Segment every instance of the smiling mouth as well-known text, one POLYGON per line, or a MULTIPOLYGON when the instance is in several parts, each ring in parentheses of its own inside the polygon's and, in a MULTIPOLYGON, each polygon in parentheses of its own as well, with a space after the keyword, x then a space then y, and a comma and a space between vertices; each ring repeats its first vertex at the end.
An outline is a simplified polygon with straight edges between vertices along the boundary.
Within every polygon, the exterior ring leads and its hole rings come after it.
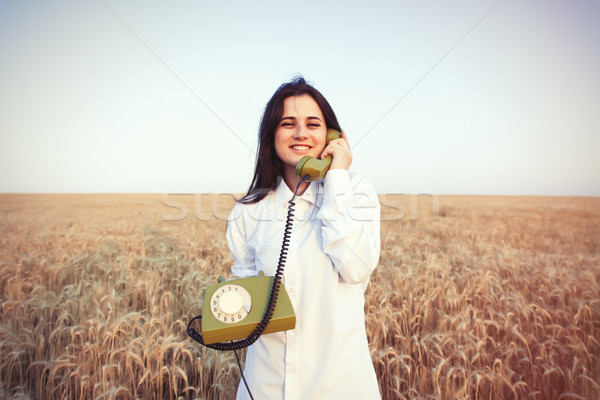
POLYGON ((310 150, 311 148, 311 146, 305 145, 293 145, 289 147, 293 149, 294 150, 303 151, 310 150))

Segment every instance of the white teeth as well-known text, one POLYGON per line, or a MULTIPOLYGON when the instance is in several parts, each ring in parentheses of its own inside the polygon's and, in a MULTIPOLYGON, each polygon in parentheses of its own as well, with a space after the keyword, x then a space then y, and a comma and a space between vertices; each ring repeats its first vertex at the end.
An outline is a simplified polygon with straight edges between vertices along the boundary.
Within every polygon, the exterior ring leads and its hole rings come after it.
POLYGON ((311 147, 304 145, 295 145, 291 147, 294 149, 297 150, 307 150, 311 147))

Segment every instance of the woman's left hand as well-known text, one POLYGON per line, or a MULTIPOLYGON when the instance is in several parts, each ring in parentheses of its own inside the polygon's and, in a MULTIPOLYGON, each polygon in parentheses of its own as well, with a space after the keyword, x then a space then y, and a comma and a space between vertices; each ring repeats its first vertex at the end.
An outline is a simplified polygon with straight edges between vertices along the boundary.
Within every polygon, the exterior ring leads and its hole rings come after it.
POLYGON ((344 169, 348 170, 352 162, 353 156, 349 149, 349 145, 346 134, 342 130, 341 134, 341 138, 330 141, 323 151, 320 157, 322 159, 331 154, 333 158, 330 169, 344 169))

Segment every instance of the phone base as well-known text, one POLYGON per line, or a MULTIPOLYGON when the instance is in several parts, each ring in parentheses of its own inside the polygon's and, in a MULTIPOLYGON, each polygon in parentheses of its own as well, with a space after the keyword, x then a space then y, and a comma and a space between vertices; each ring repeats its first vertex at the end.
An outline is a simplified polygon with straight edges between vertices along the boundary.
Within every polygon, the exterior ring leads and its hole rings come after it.
MULTIPOLYGON (((255 277, 236 279, 219 283, 206 289, 203 296, 202 317, 202 334, 205 344, 210 344, 246 338, 251 334, 262 319, 268 302, 274 277, 270 276, 258 276, 255 277), (241 305, 244 309, 241 314, 246 314, 237 321, 222 322, 221 308, 217 306, 220 289, 225 296, 225 289, 236 286, 240 286, 251 295, 251 305, 248 311, 245 305, 241 305)), ((263 334, 278 332, 295 328, 296 319, 293 307, 284 286, 280 286, 275 310, 271 319, 263 334)), ((228 300, 223 306, 225 310, 236 301, 228 300)), ((238 315, 234 313, 229 315, 238 315)))

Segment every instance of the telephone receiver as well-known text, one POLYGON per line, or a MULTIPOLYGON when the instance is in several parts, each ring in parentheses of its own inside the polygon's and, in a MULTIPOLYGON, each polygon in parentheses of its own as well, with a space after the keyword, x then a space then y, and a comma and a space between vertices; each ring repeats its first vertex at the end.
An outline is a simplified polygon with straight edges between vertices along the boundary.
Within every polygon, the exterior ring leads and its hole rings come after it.
MULTIPOLYGON (((330 167, 332 160, 332 156, 329 155, 323 159, 319 159, 314 157, 308 156, 303 157, 298 163, 296 167, 296 175, 301 178, 307 175, 309 175, 308 181, 318 181, 324 178, 330 167)), ((332 140, 341 138, 341 133, 333 129, 328 129, 326 136, 326 145, 332 140)))

